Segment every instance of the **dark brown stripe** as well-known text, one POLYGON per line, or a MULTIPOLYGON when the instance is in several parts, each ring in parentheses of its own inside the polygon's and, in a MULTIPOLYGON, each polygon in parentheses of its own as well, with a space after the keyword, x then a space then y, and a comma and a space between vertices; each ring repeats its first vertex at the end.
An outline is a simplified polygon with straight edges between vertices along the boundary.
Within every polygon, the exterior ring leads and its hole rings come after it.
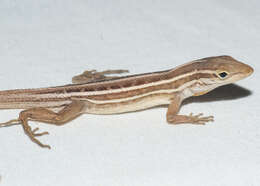
MULTIPOLYGON (((125 98, 135 96, 140 95, 151 92, 159 90, 165 90, 176 89, 183 85, 184 84, 193 80, 203 78, 211 78, 214 76, 211 74, 201 73, 197 73, 199 74, 196 74, 182 78, 173 82, 144 88, 140 89, 136 89, 128 91, 115 93, 106 94, 98 95, 93 95, 87 96, 87 99, 98 100, 108 100, 125 98)), ((86 98, 86 96, 74 96, 77 98, 86 98)))

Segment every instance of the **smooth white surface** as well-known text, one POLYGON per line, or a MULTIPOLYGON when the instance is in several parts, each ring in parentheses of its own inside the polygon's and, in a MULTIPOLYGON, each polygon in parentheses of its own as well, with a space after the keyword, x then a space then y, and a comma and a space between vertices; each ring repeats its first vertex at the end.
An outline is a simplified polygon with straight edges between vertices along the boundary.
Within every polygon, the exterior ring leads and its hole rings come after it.
MULTIPOLYGON (((229 0, 195 1, 149 0, 115 1, 96 0, 91 1, 45 0, 40 1, 28 0, 1 0, 0 5, 0 74, 1 90, 8 89, 53 86, 70 83, 71 77, 88 69, 128 69, 134 73, 163 70, 174 67, 188 61, 204 57, 228 54, 255 67, 255 73, 249 78, 238 83, 238 85, 253 92, 248 96, 241 96, 237 99, 231 99, 212 101, 201 100, 182 106, 181 113, 202 113, 215 115, 215 122, 203 126, 183 125, 175 126, 167 125, 165 117, 166 108, 158 108, 140 112, 109 116, 85 115, 61 127, 31 122, 32 127, 39 126, 42 131, 46 130, 50 132, 49 136, 40 137, 40 141, 52 145, 52 150, 42 149, 30 141, 23 131, 21 125, 0 129, 0 186, 20 185, 25 186, 67 185, 110 186, 167 186, 180 185, 189 186, 218 185, 255 186, 260 184, 260 127, 259 106, 260 96, 259 92, 260 44, 260 4, 258 0, 246 1, 229 0)), ((0 114, 1 122, 18 117, 19 110, 1 110, 0 114)), ((225 91, 217 91, 212 97, 228 97, 229 93, 237 94, 237 87, 232 87, 225 91)), ((240 87, 238 92, 247 92, 240 87)))

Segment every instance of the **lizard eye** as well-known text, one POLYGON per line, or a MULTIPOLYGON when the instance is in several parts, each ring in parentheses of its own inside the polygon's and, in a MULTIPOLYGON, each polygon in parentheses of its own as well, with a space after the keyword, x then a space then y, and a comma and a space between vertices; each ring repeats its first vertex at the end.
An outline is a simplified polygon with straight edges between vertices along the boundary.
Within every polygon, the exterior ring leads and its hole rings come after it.
POLYGON ((226 78, 228 75, 228 73, 224 71, 219 73, 218 72, 218 76, 222 79, 226 78))

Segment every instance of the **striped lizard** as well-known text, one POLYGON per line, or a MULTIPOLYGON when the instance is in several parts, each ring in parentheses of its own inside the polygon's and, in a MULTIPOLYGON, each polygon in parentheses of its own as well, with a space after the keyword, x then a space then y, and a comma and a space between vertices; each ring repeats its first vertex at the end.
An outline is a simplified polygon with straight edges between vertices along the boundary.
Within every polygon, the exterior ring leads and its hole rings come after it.
POLYGON ((28 121, 37 121, 56 125, 60 126, 70 121, 84 113, 97 114, 112 114, 128 112, 146 109, 160 105, 169 105, 166 116, 168 123, 173 124, 191 123, 192 124, 205 124, 206 122, 213 121, 213 116, 204 117, 201 113, 197 115, 178 115, 181 104, 183 100, 189 97, 202 95, 220 86, 235 82, 248 76, 253 73, 253 68, 228 56, 216 56, 195 60, 175 68, 169 70, 149 73, 126 76, 105 76, 110 74, 129 72, 126 70, 109 70, 101 72, 94 71, 86 71, 82 74, 72 78, 73 84, 46 88, 24 89, 8 90, 0 91, 0 109, 26 109, 20 112, 18 119, 14 119, 0 124, 0 127, 21 124, 25 132, 33 142, 42 147, 50 148, 50 146, 40 142, 36 137, 48 134, 48 132, 37 132, 38 128, 33 129, 28 125, 28 121))

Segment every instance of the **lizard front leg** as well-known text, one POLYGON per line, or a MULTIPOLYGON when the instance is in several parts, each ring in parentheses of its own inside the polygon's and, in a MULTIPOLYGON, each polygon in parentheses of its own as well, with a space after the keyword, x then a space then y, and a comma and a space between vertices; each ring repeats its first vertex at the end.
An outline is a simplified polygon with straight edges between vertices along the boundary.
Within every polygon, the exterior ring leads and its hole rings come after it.
POLYGON ((193 115, 192 113, 189 115, 178 115, 179 110, 182 102, 182 100, 178 95, 173 98, 172 99, 170 104, 168 108, 166 118, 167 116, 167 122, 170 124, 186 124, 184 123, 197 124, 203 125, 207 122, 214 121, 213 118, 215 117, 211 116, 205 117, 200 117, 204 114, 201 113, 197 115, 193 115))
POLYGON ((72 80, 73 83, 78 84, 83 83, 87 83, 94 82, 100 80, 107 80, 115 78, 117 78, 120 76, 108 76, 106 75, 115 74, 127 73, 130 71, 126 70, 108 70, 100 72, 93 70, 87 71, 89 70, 85 71, 81 74, 73 77, 72 80))
POLYGON ((45 148, 49 148, 50 150, 50 146, 44 144, 39 141, 36 137, 48 134, 48 132, 35 133, 39 129, 37 128, 33 129, 29 126, 28 121, 37 121, 46 123, 60 126, 75 118, 83 113, 85 109, 85 102, 77 101, 72 101, 71 103, 58 112, 57 113, 53 111, 46 108, 33 108, 22 111, 19 115, 19 118, 16 120, 11 120, 8 122, 0 124, 0 126, 6 126, 14 124, 16 122, 20 122, 22 125, 25 132, 30 138, 31 140, 40 146, 45 148))

